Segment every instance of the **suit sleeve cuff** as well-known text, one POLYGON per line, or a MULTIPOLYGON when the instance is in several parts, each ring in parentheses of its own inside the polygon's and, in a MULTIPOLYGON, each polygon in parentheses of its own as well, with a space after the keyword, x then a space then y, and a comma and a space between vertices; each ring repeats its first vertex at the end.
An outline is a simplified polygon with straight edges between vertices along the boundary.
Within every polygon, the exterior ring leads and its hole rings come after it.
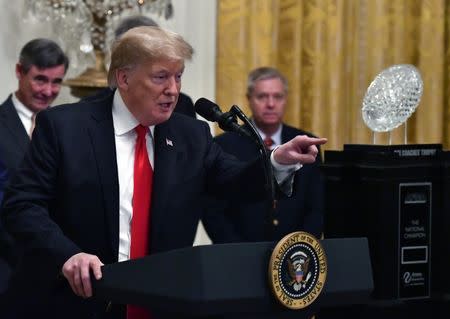
POLYGON ((274 158, 274 153, 279 146, 278 146, 274 148, 275 149, 271 152, 270 159, 271 163, 274 170, 274 176, 278 184, 281 185, 287 178, 291 176, 302 167, 302 164, 300 163, 288 165, 278 163, 274 158))

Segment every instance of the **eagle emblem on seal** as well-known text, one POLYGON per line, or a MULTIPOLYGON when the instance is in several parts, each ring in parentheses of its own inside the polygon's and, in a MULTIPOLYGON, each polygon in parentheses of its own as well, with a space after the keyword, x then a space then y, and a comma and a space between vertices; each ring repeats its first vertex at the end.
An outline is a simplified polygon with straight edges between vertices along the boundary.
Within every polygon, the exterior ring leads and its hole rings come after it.
POLYGON ((288 268, 288 272, 290 279, 288 285, 290 286, 297 292, 304 288, 308 282, 311 276, 311 274, 308 270, 309 263, 310 259, 305 253, 301 251, 297 251, 290 256, 287 262, 288 268))

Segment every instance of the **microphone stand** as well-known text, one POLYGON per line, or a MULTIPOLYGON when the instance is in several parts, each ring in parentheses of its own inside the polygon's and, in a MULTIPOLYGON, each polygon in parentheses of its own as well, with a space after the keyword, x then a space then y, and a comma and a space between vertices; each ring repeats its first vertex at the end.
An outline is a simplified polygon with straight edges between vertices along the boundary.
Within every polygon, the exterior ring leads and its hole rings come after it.
POLYGON ((272 234, 271 222, 274 218, 276 205, 274 179, 273 168, 270 161, 270 152, 268 152, 262 139, 254 125, 238 106, 233 105, 229 112, 233 115, 234 119, 238 117, 250 131, 252 140, 258 147, 263 164, 265 179, 265 186, 267 194, 267 200, 266 208, 267 212, 266 221, 266 234, 271 241, 273 237, 272 234))

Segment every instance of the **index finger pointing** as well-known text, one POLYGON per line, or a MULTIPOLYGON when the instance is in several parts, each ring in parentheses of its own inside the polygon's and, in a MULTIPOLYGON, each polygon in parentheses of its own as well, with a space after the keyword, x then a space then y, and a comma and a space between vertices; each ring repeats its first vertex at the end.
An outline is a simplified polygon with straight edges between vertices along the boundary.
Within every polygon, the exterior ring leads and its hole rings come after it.
POLYGON ((299 143, 301 143, 306 146, 317 145, 322 145, 326 143, 327 142, 327 138, 322 138, 308 137, 307 139, 301 140, 303 139, 298 139, 299 143))
POLYGON ((327 138, 314 138, 317 142, 313 144, 318 145, 322 145, 326 143, 327 143, 327 138))

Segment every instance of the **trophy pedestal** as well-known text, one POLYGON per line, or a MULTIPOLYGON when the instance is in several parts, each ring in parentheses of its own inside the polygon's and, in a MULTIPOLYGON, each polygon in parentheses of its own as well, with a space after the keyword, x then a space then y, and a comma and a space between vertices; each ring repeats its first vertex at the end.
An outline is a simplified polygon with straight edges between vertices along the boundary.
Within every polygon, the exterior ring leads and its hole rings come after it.
POLYGON ((438 265, 433 265, 434 249, 438 244, 433 230, 438 228, 442 213, 442 169, 441 160, 442 146, 437 144, 429 145, 345 145, 343 151, 326 151, 324 167, 327 183, 327 202, 325 224, 325 238, 368 236, 375 284, 374 298, 386 300, 417 300, 430 298, 432 293, 432 270, 437 269, 438 265))
POLYGON ((441 176, 442 182, 442 193, 441 202, 442 208, 440 210, 433 223, 434 230, 433 239, 433 250, 432 254, 433 260, 433 275, 432 279, 433 293, 437 298, 445 300, 450 304, 450 278, 449 274, 450 264, 450 254, 448 251, 448 246, 450 242, 450 152, 442 152, 441 160, 442 170, 441 176))
MULTIPOLYGON (((325 238, 356 237, 368 237, 374 280, 374 301, 371 305, 341 310, 345 316, 359 318, 422 318, 436 312, 437 309, 450 309, 450 278, 447 273, 450 266, 450 255, 447 250, 450 236, 450 152, 443 152, 440 144, 417 145, 345 145, 343 151, 325 151, 324 171, 326 178, 326 197, 325 238)), ((337 314, 330 312, 330 318, 337 314)), ((320 318, 327 318, 327 312, 320 318)))

